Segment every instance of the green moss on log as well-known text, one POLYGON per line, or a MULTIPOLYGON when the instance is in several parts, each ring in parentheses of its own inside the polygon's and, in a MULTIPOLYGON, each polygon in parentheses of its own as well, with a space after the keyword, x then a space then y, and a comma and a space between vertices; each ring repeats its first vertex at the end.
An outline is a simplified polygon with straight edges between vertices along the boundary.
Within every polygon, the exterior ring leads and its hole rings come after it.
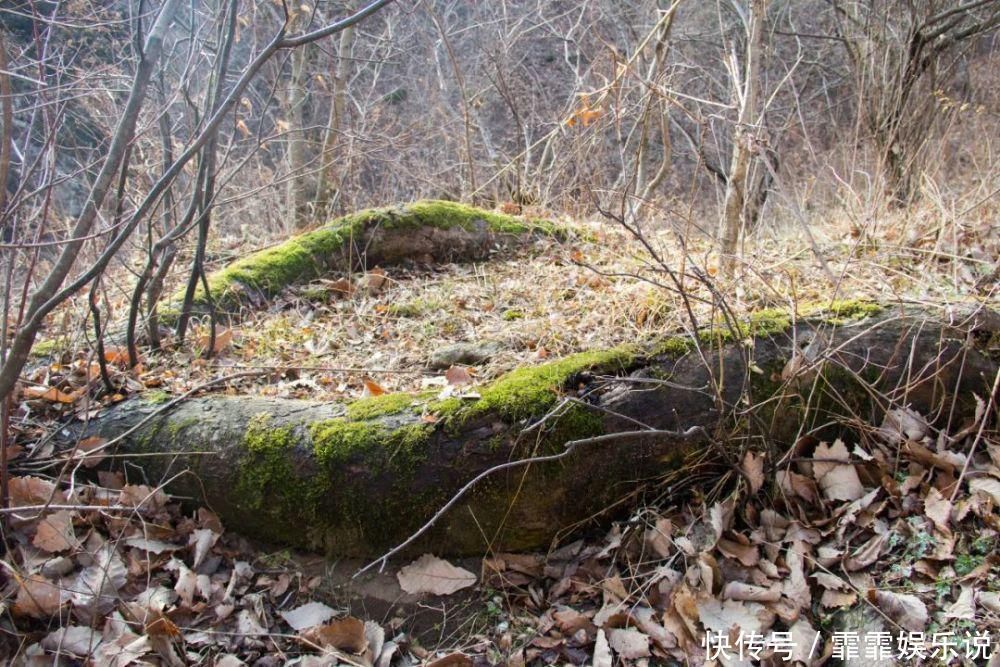
POLYGON ((241 505, 274 517, 281 517, 296 511, 303 512, 303 519, 310 519, 313 515, 308 509, 308 482, 296 476, 293 464, 293 452, 297 439, 292 426, 283 425, 279 426, 272 425, 270 415, 262 413, 253 417, 247 427, 243 443, 245 452, 239 463, 239 471, 236 490, 241 505))
POLYGON ((347 418, 354 421, 369 420, 384 416, 406 412, 419 404, 419 396, 408 393, 392 393, 357 400, 347 405, 346 412, 347 418))
POLYGON ((586 371, 620 373, 627 369, 636 359, 636 350, 630 346, 620 346, 606 350, 582 352, 562 359, 537 366, 517 369, 503 376, 482 390, 480 399, 462 413, 468 418, 489 414, 494 414, 511 423, 547 412, 558 400, 559 392, 573 375, 586 371))
MULTIPOLYGON (((428 227, 444 229, 462 228, 471 231, 485 223, 490 231, 496 234, 523 234, 531 232, 559 236, 563 233, 559 226, 545 220, 527 220, 447 201, 423 200, 403 206, 370 209, 339 218, 317 229, 292 238, 280 244, 249 255, 208 276, 209 289, 216 304, 225 308, 238 304, 240 291, 247 288, 272 297, 290 284, 306 282, 324 275, 340 256, 349 257, 348 244, 355 240, 364 241, 365 234, 377 228, 388 230, 415 230, 428 227)), ((183 295, 179 293, 174 295, 162 314, 168 318, 171 310, 182 302, 183 295)), ((195 299, 196 306, 206 306, 207 302, 203 289, 199 286, 195 299)))

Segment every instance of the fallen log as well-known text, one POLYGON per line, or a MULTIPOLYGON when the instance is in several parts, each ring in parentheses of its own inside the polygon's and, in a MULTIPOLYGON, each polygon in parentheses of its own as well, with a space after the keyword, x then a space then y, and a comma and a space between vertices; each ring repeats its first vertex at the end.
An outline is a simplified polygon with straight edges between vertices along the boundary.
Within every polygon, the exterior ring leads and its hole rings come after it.
POLYGON ((481 388, 477 400, 405 394, 379 396, 344 405, 246 397, 205 396, 167 407, 137 397, 107 410, 78 434, 120 439, 117 453, 148 455, 134 459, 153 484, 177 475, 168 490, 210 505, 231 530, 265 540, 315 549, 337 556, 376 557, 417 531, 464 483, 493 466, 562 451, 569 442, 585 442, 561 460, 506 469, 480 483, 413 546, 444 555, 481 554, 490 549, 533 549, 547 546, 553 537, 683 466, 689 455, 725 456, 726 439, 755 436, 779 449, 791 447, 802 433, 830 436, 831 415, 854 415, 863 424, 879 424, 887 408, 907 406, 937 423, 969 417, 975 410, 974 392, 987 397, 998 367, 999 316, 984 310, 946 323, 925 313, 856 303, 838 305, 795 320, 779 310, 759 314, 737 329, 700 332, 697 341, 684 336, 670 337, 649 348, 626 347, 586 352, 534 367, 518 369, 481 388))
MULTIPOLYGON (((211 301, 217 313, 237 318, 242 308, 258 308, 287 287, 305 283, 328 274, 347 273, 414 260, 438 263, 482 260, 497 250, 528 242, 542 236, 563 236, 568 230, 548 221, 519 218, 447 201, 423 200, 404 205, 365 210, 339 218, 323 226, 247 256, 209 275, 207 279, 211 301)), ((175 316, 183 301, 183 291, 169 298, 161 310, 165 318, 175 316)), ((200 286, 194 296, 193 310, 206 313, 211 302, 200 286)))

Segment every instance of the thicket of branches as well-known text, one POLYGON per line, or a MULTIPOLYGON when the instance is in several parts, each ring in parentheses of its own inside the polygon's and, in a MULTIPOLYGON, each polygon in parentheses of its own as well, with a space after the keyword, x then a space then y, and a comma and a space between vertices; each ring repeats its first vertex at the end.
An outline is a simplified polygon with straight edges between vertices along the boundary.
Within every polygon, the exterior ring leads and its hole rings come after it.
MULTIPOLYGON (((788 219, 810 235, 815 211, 849 202, 859 218, 889 206, 912 206, 943 171, 987 183, 997 175, 988 142, 956 150, 965 138, 996 129, 995 70, 1000 0, 851 2, 844 0, 721 0, 711 3, 676 0, 532 0, 471 3, 458 0, 268 3, 237 0, 82 2, 20 0, 0 6, 0 220, 3 230, 3 309, 0 395, 9 399, 38 333, 57 307, 85 292, 99 342, 109 316, 104 299, 110 289, 129 295, 126 334, 133 363, 139 339, 156 346, 162 333, 155 306, 171 279, 185 287, 188 303, 204 277, 211 251, 226 239, 262 239, 292 232, 353 209, 428 196, 465 200, 484 205, 531 206, 580 215, 611 206, 625 224, 685 222, 684 233, 719 237, 726 270, 733 271, 741 240, 754 229, 788 219)), ((189 319, 183 311, 174 331, 183 340, 189 319)))

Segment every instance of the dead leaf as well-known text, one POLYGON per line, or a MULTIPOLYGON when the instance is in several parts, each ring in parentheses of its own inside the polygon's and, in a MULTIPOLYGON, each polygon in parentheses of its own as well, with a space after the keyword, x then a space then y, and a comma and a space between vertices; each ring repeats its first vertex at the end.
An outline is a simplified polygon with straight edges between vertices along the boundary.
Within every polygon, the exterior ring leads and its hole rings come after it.
POLYGON ((119 503, 128 507, 134 507, 149 510, 154 510, 162 508, 167 503, 167 495, 158 489, 153 489, 144 485, 126 485, 122 489, 119 495, 119 503))
POLYGON ((180 550, 182 546, 157 540, 139 537, 125 539, 124 544, 129 547, 135 548, 155 554, 180 550))
POLYGON ((945 610, 945 617, 968 620, 975 620, 975 590, 969 586, 963 586, 958 599, 945 610))
POLYGON ((107 440, 97 435, 82 439, 77 445, 74 458, 82 460, 82 465, 87 468, 93 468, 100 464, 105 458, 104 453, 90 453, 96 451, 101 452, 107 440))
POLYGON ((368 642, 365 632, 365 623, 354 617, 348 616, 323 625, 315 625, 301 633, 303 638, 323 648, 332 648, 354 654, 362 654, 368 646, 368 642))
POLYGON ((827 499, 834 501, 838 500, 853 501, 861 498, 864 494, 864 489, 854 466, 849 463, 850 459, 848 450, 842 441, 838 439, 831 445, 820 443, 816 448, 813 459, 813 476, 827 499), (829 462, 834 461, 843 461, 844 463, 829 462))
POLYGON ((769 587, 759 586, 737 581, 730 581, 723 588, 721 595, 724 599, 743 601, 766 602, 777 602, 781 596, 781 591, 780 587, 769 587))
POLYGON ((196 569, 200 566, 220 536, 219 534, 207 528, 193 530, 189 538, 189 545, 193 545, 194 551, 192 567, 196 569))
POLYGON ((1000 592, 990 591, 981 591, 977 597, 977 601, 980 606, 995 614, 1000 614, 1000 592))
POLYGON ((336 615, 336 611, 330 607, 320 602, 314 601, 300 606, 292 610, 279 612, 279 614, 296 632, 301 632, 310 628, 321 625, 336 615))
POLYGON ((473 379, 469 372, 465 367, 459 366, 452 366, 445 372, 445 377, 448 384, 455 387, 460 387, 468 385, 472 383, 473 379))
POLYGON ((952 509, 952 505, 950 501, 944 497, 938 489, 933 486, 929 488, 927 495, 924 500, 924 513, 934 524, 936 528, 945 534, 951 534, 950 521, 950 516, 952 509))
POLYGON ((379 267, 375 267, 366 273, 359 282, 362 287, 368 294, 373 296, 378 294, 384 290, 388 283, 389 279, 385 271, 379 267))
POLYGON ((992 499, 995 508, 1000 508, 1000 480, 990 477, 978 477, 969 481, 970 492, 984 495, 992 499))
POLYGON ((889 443, 895 445, 901 443, 905 440, 920 441, 927 435, 929 428, 925 418, 909 408, 894 408, 886 412, 881 426, 877 429, 877 433, 889 443))
POLYGON ((45 515, 39 520, 35 536, 31 544, 49 553, 54 553, 71 549, 77 549, 80 545, 75 535, 72 522, 73 512, 62 510, 45 515))
POLYGON ((53 403, 70 404, 74 403, 79 396, 77 392, 70 393, 66 393, 54 387, 29 387, 24 389, 23 394, 24 398, 31 400, 42 400, 53 403))
POLYGON ((706 629, 710 629, 714 632, 728 634, 733 630, 742 631, 744 635, 751 633, 764 633, 772 626, 776 618, 774 612, 759 604, 751 602, 747 603, 730 600, 721 602, 714 598, 706 598, 697 600, 697 611, 701 622, 706 629))
POLYGON ((64 601, 59 587, 41 575, 32 575, 20 581, 15 602, 12 610, 15 615, 22 616, 28 616, 39 619, 45 619, 57 614, 64 601))
POLYGON ((469 657, 461 653, 454 653, 427 663, 426 667, 473 667, 474 663, 469 657))
POLYGON ((363 398, 378 396, 386 394, 388 392, 373 379, 366 376, 362 378, 364 389, 362 395, 363 398))
POLYGON ((102 615, 113 609, 119 596, 118 592, 127 583, 127 568, 112 544, 107 542, 95 555, 94 563, 80 571, 76 577, 71 595, 71 599, 77 613, 91 614, 95 616, 102 615))
POLYGON ((608 642, 611 648, 623 659, 632 660, 651 656, 649 645, 649 637, 640 631, 633 628, 624 629, 612 629, 608 631, 608 642))
POLYGON ((592 663, 593 667, 612 667, 612 654, 608 640, 603 629, 598 631, 595 643, 592 663))
POLYGON ((469 571, 455 566, 430 554, 425 554, 417 560, 401 569, 397 575, 401 588, 406 592, 413 594, 428 593, 432 595, 449 595, 457 591, 475 584, 477 580, 476 575, 469 571))
POLYGON ((889 591, 870 589, 867 595, 869 602, 874 604, 891 619, 907 630, 915 632, 921 632, 925 629, 928 618, 928 612, 925 604, 917 597, 913 595, 896 593, 889 591))
POLYGON ((780 470, 776 472, 776 479, 780 487, 785 494, 791 496, 798 496, 810 504, 814 504, 818 501, 819 497, 815 482, 807 477, 790 470, 780 470))
POLYGON ((40 642, 43 648, 53 652, 68 653, 80 658, 85 658, 91 656, 102 642, 102 638, 100 634, 91 628, 73 625, 67 625, 56 630, 44 637, 40 642))
POLYGON ((882 548, 887 541, 887 535, 875 535, 848 557, 844 564, 845 569, 850 572, 855 572, 866 568, 876 561, 880 555, 882 548))
POLYGON ((750 490, 751 494, 756 494, 762 487, 764 483, 764 461, 765 457, 763 453, 756 453, 749 450, 745 453, 742 463, 742 470, 746 477, 750 486, 750 490))
POLYGON ((805 563, 802 553, 805 547, 801 542, 795 542, 786 550, 785 560, 789 570, 788 576, 782 583, 784 595, 796 605, 796 610, 807 608, 811 601, 811 594, 804 570, 805 563))
POLYGON ((670 538, 673 530, 672 522, 668 519, 662 517, 657 519, 653 527, 646 530, 644 540, 647 547, 661 559, 665 559, 669 557, 674 549, 670 538))
POLYGON ((727 539, 720 539, 716 546, 723 555, 736 560, 746 567, 752 567, 756 565, 760 557, 757 546, 746 545, 727 539))
POLYGON ((845 608, 852 607, 857 601, 858 597, 856 593, 852 592, 842 592, 830 590, 825 590, 822 595, 820 602, 823 607, 828 608, 845 608))
POLYGON ((804 665, 814 664, 822 650, 821 636, 806 619, 800 619, 789 627, 790 644, 792 648, 790 654, 782 655, 783 664, 804 665))

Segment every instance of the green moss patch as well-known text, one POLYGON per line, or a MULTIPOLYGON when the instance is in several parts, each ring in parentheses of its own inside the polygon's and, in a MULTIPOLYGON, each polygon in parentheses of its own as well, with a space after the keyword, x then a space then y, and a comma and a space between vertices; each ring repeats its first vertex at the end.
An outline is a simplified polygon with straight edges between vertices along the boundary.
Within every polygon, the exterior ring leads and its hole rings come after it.
POLYGON ((394 317, 417 318, 436 312, 443 311, 447 308, 447 304, 442 301, 435 299, 417 298, 404 303, 392 303, 387 305, 385 310, 386 314, 394 317))
POLYGON ((394 393, 360 399, 348 404, 346 414, 347 418, 353 421, 369 420, 384 416, 401 413, 420 405, 419 401, 420 396, 407 393, 394 393))
POLYGON ((390 428, 376 422, 354 421, 339 418, 315 423, 310 428, 316 459, 326 467, 345 465, 354 462, 363 462, 375 469, 380 469, 390 464, 409 464, 423 458, 425 454, 422 450, 434 429, 431 424, 418 423, 390 428))
POLYGON ((65 347, 60 341, 49 339, 51 340, 44 340, 36 341, 31 348, 30 355, 37 358, 47 357, 51 356, 65 347))
POLYGON ((823 306, 817 305, 811 316, 824 316, 824 321, 837 325, 842 325, 862 320, 885 311, 885 307, 877 303, 870 301, 854 299, 855 300, 837 300, 823 306))
POLYGON ((297 491, 302 481, 296 479, 292 465, 292 453, 296 440, 292 426, 272 426, 270 415, 262 413, 253 417, 247 427, 244 439, 245 454, 240 464, 240 473, 237 484, 237 492, 242 504, 252 509, 279 513, 300 504, 304 498, 297 491), (282 500, 276 507, 269 501, 274 497, 282 500))
POLYGON ((559 392, 573 375, 586 371, 607 372, 621 372, 635 361, 635 350, 629 346, 621 346, 603 351, 593 351, 578 353, 556 361, 532 367, 517 369, 503 376, 481 391, 481 398, 464 413, 469 417, 493 413, 510 422, 544 414, 554 405, 558 398, 559 392))
MULTIPOLYGON (((354 239, 362 239, 367 232, 377 227, 385 229, 417 229, 425 227, 474 229, 485 223, 492 232, 499 234, 522 234, 530 232, 549 235, 563 235, 560 227, 548 221, 523 219, 483 210, 453 202, 430 200, 423 200, 403 206, 371 209, 339 218, 313 231, 302 234, 277 245, 254 253, 208 276, 208 284, 213 298, 220 307, 227 308, 238 305, 240 292, 247 288, 271 297, 289 285, 309 281, 321 276, 336 264, 335 258, 345 254, 348 244, 354 239)), ((194 301, 203 306, 208 303, 200 286, 194 301)), ((176 306, 184 299, 179 292, 169 301, 176 306)))

